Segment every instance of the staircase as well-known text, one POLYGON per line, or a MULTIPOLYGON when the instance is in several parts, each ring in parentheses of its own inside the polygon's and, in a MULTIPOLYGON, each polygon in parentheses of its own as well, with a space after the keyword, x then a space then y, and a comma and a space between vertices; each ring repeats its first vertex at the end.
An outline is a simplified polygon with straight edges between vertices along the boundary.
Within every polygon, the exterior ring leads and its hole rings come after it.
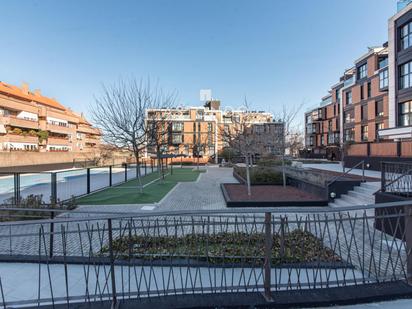
POLYGON ((360 186, 355 186, 354 189, 350 191, 346 194, 341 195, 340 198, 336 198, 334 201, 329 203, 329 206, 334 208, 345 207, 360 205, 375 204, 375 198, 374 193, 380 189, 381 182, 365 182, 360 184, 360 186))

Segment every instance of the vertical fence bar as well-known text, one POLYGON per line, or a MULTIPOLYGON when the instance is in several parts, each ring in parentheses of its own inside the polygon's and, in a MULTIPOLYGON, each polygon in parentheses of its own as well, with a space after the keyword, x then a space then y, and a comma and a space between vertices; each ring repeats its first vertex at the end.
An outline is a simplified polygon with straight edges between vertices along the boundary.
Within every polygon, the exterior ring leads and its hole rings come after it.
POLYGON ((381 162, 381 192, 385 192, 385 176, 386 178, 385 171, 385 162, 381 162))
POLYGON ((110 165, 109 168, 109 185, 111 188, 112 184, 112 165, 110 165))
MULTIPOLYGON (((49 243, 49 257, 51 258, 53 257, 54 245, 54 223, 55 222, 51 221, 50 226, 49 243)), ((54 217, 54 213, 52 210, 50 217, 53 221, 54 217)))
POLYGON ((154 170, 153 167, 154 161, 155 160, 151 159, 151 170, 152 174, 154 170))
POLYGON ((51 172, 51 196, 50 201, 53 207, 54 206, 57 204, 57 175, 54 171, 52 174, 51 172))
POLYGON ((124 163, 125 173, 125 182, 127 182, 127 163, 124 163))
POLYGON ((20 188, 20 173, 14 173, 14 196, 15 204, 18 205, 20 204, 21 195, 20 188))
POLYGON ((412 206, 406 206, 404 207, 405 217, 405 233, 406 255, 407 281, 408 285, 412 285, 412 206))
POLYGON ((265 242, 264 247, 265 245, 264 252, 264 296, 267 301, 271 301, 272 300, 271 291, 271 261, 272 241, 271 218, 271 213, 267 212, 265 214, 265 242))
POLYGON ((147 174, 147 165, 145 161, 144 163, 145 177, 147 174))
POLYGON ((90 168, 87 168, 87 194, 91 193, 90 192, 90 168))
POLYGON ((280 238, 280 256, 283 262, 283 259, 285 255, 285 218, 283 217, 281 217, 280 238))
POLYGON ((113 246, 113 242, 112 223, 112 219, 108 219, 108 231, 109 245, 110 265, 111 280, 112 290, 112 307, 110 308, 116 308, 117 304, 116 286, 115 277, 114 261, 113 246))
POLYGON ((173 175, 173 162, 170 163, 171 175, 173 175))

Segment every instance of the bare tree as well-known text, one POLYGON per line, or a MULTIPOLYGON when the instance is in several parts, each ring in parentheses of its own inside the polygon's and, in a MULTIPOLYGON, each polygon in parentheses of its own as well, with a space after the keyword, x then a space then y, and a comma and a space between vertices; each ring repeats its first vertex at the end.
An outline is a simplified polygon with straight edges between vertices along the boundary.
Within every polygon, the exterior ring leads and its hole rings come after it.
POLYGON ((162 91, 158 85, 152 86, 149 79, 146 81, 133 79, 128 81, 120 80, 119 82, 109 86, 103 85, 103 90, 101 96, 96 99, 92 111, 93 120, 97 127, 102 130, 104 141, 113 147, 120 149, 127 149, 132 152, 136 162, 136 170, 140 191, 143 192, 140 167, 141 158, 146 148, 147 140, 147 129, 145 117, 146 110, 150 108, 156 108, 162 105, 162 101, 165 97, 162 91))
MULTIPOLYGON (((245 112, 229 112, 225 117, 230 117, 231 121, 231 125, 221 128, 220 133, 221 138, 225 145, 229 147, 235 151, 241 156, 245 159, 246 173, 247 192, 250 197, 251 193, 250 168, 252 164, 251 159, 255 149, 256 145, 256 140, 252 133, 253 128, 251 124, 253 120, 252 117, 252 113, 245 112)), ((245 99, 246 107, 248 102, 245 99)))
POLYGON ((282 170, 283 186, 286 186, 285 156, 287 150, 292 151, 292 150, 302 146, 302 141, 298 137, 302 135, 298 123, 296 123, 296 117, 300 112, 304 105, 303 101, 302 103, 296 106, 289 108, 284 104, 280 113, 275 114, 275 119, 284 124, 282 132, 275 137, 279 146, 279 151, 281 154, 282 166, 282 170))
POLYGON ((161 109, 152 109, 147 111, 146 116, 147 149, 149 153, 155 153, 157 162, 159 169, 159 177, 164 181, 164 176, 163 163, 162 158, 165 153, 168 153, 168 147, 170 143, 170 139, 173 137, 170 133, 172 128, 171 127, 173 124, 171 116, 169 113, 168 109, 173 105, 174 99, 173 95, 169 95, 168 98, 162 99, 158 102, 164 102, 161 109))

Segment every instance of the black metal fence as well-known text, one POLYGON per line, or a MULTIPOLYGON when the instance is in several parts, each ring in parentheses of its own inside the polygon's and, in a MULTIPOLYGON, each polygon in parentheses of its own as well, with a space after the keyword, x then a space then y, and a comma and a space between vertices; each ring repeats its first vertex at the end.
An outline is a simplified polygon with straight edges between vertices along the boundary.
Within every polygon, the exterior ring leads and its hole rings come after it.
POLYGON ((412 212, 408 202, 393 203, 336 210, 311 211, 307 209, 296 210, 292 213, 271 209, 248 210, 244 209, 229 210, 144 213, 114 213, 104 212, 94 213, 78 210, 71 212, 55 211, 62 214, 51 220, 0 223, 0 261, 25 262, 27 264, 10 264, 0 270, 1 303, 5 306, 89 303, 100 301, 110 301, 115 305, 123 300, 140 300, 155 296, 219 293, 263 292, 268 300, 279 291, 355 286, 401 280, 410 282, 412 271, 412 212), (395 217, 398 223, 388 227, 391 231, 375 229, 376 221, 395 217), (399 230, 402 222, 406 222, 401 239, 394 238, 389 234, 399 230), (375 215, 375 209, 388 209, 402 206, 403 212, 381 212, 375 215))
POLYGON ((412 162, 381 162, 381 192, 384 192, 403 196, 408 197, 412 196, 412 162))
MULTIPOLYGON (((64 201, 115 185, 137 178, 137 164, 123 164, 98 167, 93 167, 78 169, 74 169, 52 172, 16 172, 12 173, 4 172, 0 172, 0 204, 9 205, 14 205, 19 204, 21 200, 30 196, 42 196, 42 202, 53 204, 60 201, 64 201)), ((144 163, 140 165, 140 174, 144 176, 157 170, 157 166, 144 163)))

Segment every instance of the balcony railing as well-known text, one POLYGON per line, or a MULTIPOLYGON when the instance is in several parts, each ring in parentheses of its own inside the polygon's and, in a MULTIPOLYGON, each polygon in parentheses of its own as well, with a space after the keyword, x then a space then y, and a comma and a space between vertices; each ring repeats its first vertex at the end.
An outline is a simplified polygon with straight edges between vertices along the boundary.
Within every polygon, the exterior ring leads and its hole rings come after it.
POLYGON ((1 119, 1 123, 15 127, 18 127, 32 129, 38 129, 39 127, 38 121, 36 120, 30 120, 26 119, 18 118, 16 116, 8 115, 10 116, 6 116, 0 117, 1 119))

